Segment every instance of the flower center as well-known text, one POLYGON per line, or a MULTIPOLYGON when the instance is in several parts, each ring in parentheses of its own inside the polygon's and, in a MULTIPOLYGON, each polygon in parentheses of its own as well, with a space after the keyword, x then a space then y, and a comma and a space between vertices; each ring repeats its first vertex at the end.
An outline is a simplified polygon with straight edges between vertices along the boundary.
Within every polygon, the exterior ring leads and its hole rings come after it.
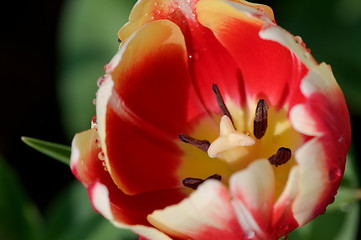
POLYGON ((217 85, 213 84, 212 88, 216 98, 219 107, 223 115, 220 120, 219 135, 213 142, 206 139, 200 140, 184 134, 178 135, 181 141, 198 148, 207 154, 208 158, 217 159, 227 165, 231 173, 223 170, 223 174, 214 169, 213 175, 204 179, 194 177, 187 177, 182 182, 184 186, 195 189, 206 180, 211 178, 221 180, 226 184, 229 177, 232 173, 246 168, 248 164, 257 159, 266 158, 274 167, 276 179, 276 194, 282 191, 287 181, 289 170, 296 163, 291 150, 296 148, 302 144, 302 136, 294 130, 288 120, 286 108, 277 110, 273 107, 269 107, 265 99, 260 99, 253 110, 246 114, 245 108, 241 110, 230 101, 228 109, 217 85), (211 176, 220 176, 215 178, 211 176), (249 115, 250 117, 243 117, 249 115))

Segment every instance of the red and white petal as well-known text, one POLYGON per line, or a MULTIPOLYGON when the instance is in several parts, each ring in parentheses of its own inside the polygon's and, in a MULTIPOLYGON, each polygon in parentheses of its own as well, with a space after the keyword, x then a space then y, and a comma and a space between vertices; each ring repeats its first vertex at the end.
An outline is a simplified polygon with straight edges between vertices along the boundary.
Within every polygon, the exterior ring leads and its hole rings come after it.
POLYGON ((274 236, 274 238, 278 238, 283 236, 297 227, 298 227, 298 223, 295 219, 293 215, 292 209, 292 205, 294 200, 297 196, 299 187, 299 172, 300 166, 294 166, 290 171, 286 185, 282 193, 275 203, 273 208, 272 219, 271 236, 274 236))
MULTIPOLYGON (((87 187, 95 179, 99 177, 98 175, 99 169, 96 169, 100 166, 92 163, 97 162, 101 163, 98 157, 99 152, 99 148, 97 148, 97 132, 95 128, 93 128, 82 132, 75 135, 72 142, 72 148, 70 160, 70 166, 73 173, 77 178, 81 182, 87 187)), ((103 168, 100 163, 101 170, 103 170, 103 168)))
POLYGON ((257 160, 251 163, 247 168, 232 175, 230 179, 230 191, 232 198, 232 203, 234 207, 241 225, 244 230, 250 234, 252 233, 261 238, 266 238, 268 233, 265 232, 270 228, 275 190, 274 185, 274 176, 273 169, 268 160, 264 159, 260 160, 257 160))
POLYGON ((113 215, 112 204, 109 197, 109 192, 106 186, 99 182, 95 182, 89 189, 89 195, 92 202, 93 208, 113 223, 116 227, 128 229, 148 239, 171 240, 168 236, 156 229, 152 227, 141 225, 128 225, 118 221, 113 215))
POLYGON ((158 210, 149 215, 148 219, 151 224, 167 234, 181 238, 181 239, 214 240, 218 240, 220 236, 225 239, 234 240, 239 239, 243 232, 239 224, 230 201, 227 188, 222 183, 215 180, 207 180, 194 192, 189 197, 178 204, 173 206, 170 206, 162 210, 158 210))
POLYGON ((97 206, 96 209, 109 219, 121 223, 129 225, 149 225, 146 216, 157 209, 162 209, 166 206, 176 204, 187 196, 182 189, 165 190, 146 193, 132 196, 124 194, 114 183, 109 174, 104 168, 103 162, 98 157, 100 152, 100 148, 96 146, 96 131, 94 128, 78 134, 74 137, 72 146, 71 165, 72 172, 87 188, 92 203, 97 206), (101 199, 106 191, 107 200, 101 199))
POLYGON ((265 98, 269 104, 280 108, 291 98, 298 101, 305 99, 297 88, 293 88, 290 86, 299 86, 301 80, 308 71, 307 67, 298 59, 294 53, 284 46, 277 42, 263 39, 258 35, 264 27, 273 24, 268 18, 256 16, 253 9, 241 4, 236 8, 237 3, 227 4, 228 1, 216 0, 200 0, 197 5, 197 11, 199 23, 212 30, 216 38, 228 52, 236 62, 239 70, 239 74, 238 78, 243 86, 245 94, 252 99, 257 98, 265 98))
POLYGON ((287 48, 294 53, 301 62, 309 69, 311 69, 317 66, 317 63, 311 55, 309 51, 304 47, 303 42, 298 42, 299 37, 297 38, 282 28, 276 25, 265 25, 261 31, 259 33, 260 38, 276 42, 287 48))
POLYGON ((183 25, 185 20, 190 21, 195 21, 195 17, 194 10, 197 0, 191 0, 187 1, 181 0, 174 0, 170 1, 166 0, 138 0, 131 12, 128 23, 124 25, 118 33, 118 36, 122 41, 126 41, 128 37, 132 35, 135 31, 144 25, 152 21, 164 19, 167 19, 174 22, 178 25, 183 25))
POLYGON ((289 117, 293 127, 296 131, 302 134, 309 136, 318 136, 322 135, 322 133, 319 128, 318 130, 317 127, 317 123, 308 110, 305 104, 298 104, 291 109, 289 117))
POLYGON ((180 187, 181 182, 175 172, 181 163, 182 152, 176 143, 179 133, 188 134, 192 129, 191 120, 195 123, 197 119, 208 115, 194 88, 188 73, 188 57, 185 47, 184 37, 178 27, 170 21, 162 20, 149 23, 138 30, 123 44, 114 60, 111 61, 108 74, 98 91, 97 103, 98 129, 103 151, 106 156, 107 166, 114 181, 123 192, 130 194, 180 187))
POLYGON ((318 138, 313 138, 298 149, 295 153, 296 160, 299 166, 298 193, 294 201, 292 208, 293 214, 299 225, 302 226, 315 217, 314 212, 318 204, 328 185, 328 169, 326 165, 325 158, 326 158, 322 143, 318 138))
POLYGON ((267 17, 272 21, 274 21, 274 16, 272 8, 266 5, 255 3, 250 2, 243 0, 235 0, 233 1, 228 1, 227 4, 232 5, 236 5, 233 7, 237 8, 241 8, 242 7, 238 5, 240 4, 235 4, 234 2, 238 2, 245 5, 253 8, 258 11, 252 13, 255 15, 262 16, 262 14, 266 14, 267 17))
POLYGON ((345 144, 349 143, 350 127, 347 109, 343 95, 329 67, 324 63, 312 68, 302 81, 300 87, 302 92, 307 98, 304 104, 297 105, 290 111, 290 119, 294 128, 301 133, 310 136, 319 136, 322 134, 332 134, 336 137, 344 137, 345 144))

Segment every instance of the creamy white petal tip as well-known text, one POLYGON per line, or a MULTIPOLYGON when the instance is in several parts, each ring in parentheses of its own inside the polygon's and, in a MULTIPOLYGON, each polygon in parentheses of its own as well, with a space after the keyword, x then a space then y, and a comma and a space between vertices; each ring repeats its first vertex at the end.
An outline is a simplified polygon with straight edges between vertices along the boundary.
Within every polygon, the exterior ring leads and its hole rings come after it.
POLYGON ((109 196, 109 192, 106 186, 98 182, 93 187, 91 193, 91 197, 94 208, 106 218, 110 220, 113 220, 113 216, 111 210, 109 196))

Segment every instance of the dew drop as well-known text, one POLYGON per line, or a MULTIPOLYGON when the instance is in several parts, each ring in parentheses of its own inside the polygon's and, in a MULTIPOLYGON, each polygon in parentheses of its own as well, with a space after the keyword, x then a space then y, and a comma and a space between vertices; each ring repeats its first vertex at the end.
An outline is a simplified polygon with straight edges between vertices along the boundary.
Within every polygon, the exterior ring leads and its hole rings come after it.
POLYGON ((256 9, 261 13, 264 13, 266 11, 262 8, 260 7, 256 9))
POLYGON ((97 119, 96 115, 94 115, 91 122, 91 128, 93 128, 97 126, 97 119))
POLYGON ((106 77, 102 76, 98 78, 97 81, 97 86, 100 87, 103 82, 105 78, 106 77))
POLYGON ((104 152, 100 151, 98 154, 98 158, 103 161, 105 160, 105 156, 104 152))
POLYGON ((104 167, 104 171, 108 172, 108 170, 106 166, 104 167))
POLYGON ((286 233, 289 229, 289 225, 285 224, 286 225, 281 225, 279 228, 281 231, 286 233))
POLYGON ((243 234, 244 239, 253 239, 255 236, 255 232, 250 230, 246 230, 243 234))
POLYGON ((190 58, 188 59, 197 60, 199 59, 199 53, 198 52, 194 52, 191 54, 190 53, 188 57, 190 58))
POLYGON ((295 36, 295 38, 294 36, 295 40, 298 44, 302 44, 303 42, 302 38, 299 36, 295 36))
POLYGON ((154 11, 154 14, 158 15, 162 12, 158 9, 154 11))
POLYGON ((174 13, 175 9, 172 7, 169 8, 169 13, 174 13))
POLYGON ((340 179, 342 175, 342 172, 340 168, 336 167, 332 167, 329 172, 329 180, 332 182, 334 182, 340 179))
POLYGON ((311 56, 309 52, 304 52, 304 54, 303 54, 306 59, 307 57, 307 59, 311 57, 309 56, 311 56))
POLYGON ((250 137, 251 137, 251 132, 247 130, 246 129, 243 133, 250 137))
POLYGON ((96 139, 95 142, 97 148, 100 148, 101 146, 99 139, 96 139))

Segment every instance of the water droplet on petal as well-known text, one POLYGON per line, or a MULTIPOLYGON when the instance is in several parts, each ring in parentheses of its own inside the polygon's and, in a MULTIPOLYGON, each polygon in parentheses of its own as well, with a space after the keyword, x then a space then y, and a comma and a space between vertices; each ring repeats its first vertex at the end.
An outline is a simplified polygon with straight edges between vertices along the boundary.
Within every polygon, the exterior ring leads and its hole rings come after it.
POLYGON ((155 16, 156 15, 158 15, 162 12, 158 9, 154 11, 155 16))
POLYGON ((332 182, 338 181, 342 176, 342 172, 340 168, 338 167, 332 167, 329 172, 329 180, 332 182))
POLYGON ((100 151, 98 154, 98 158, 103 161, 105 160, 105 156, 104 152, 100 151))
POLYGON ((295 36, 295 38, 294 36, 295 40, 298 44, 302 44, 303 42, 302 38, 299 36, 295 36))
POLYGON ((97 86, 100 87, 103 82, 105 78, 106 77, 102 76, 98 78, 97 81, 97 86))
POLYGON ((288 232, 289 228, 289 225, 285 224, 286 225, 282 225, 279 227, 280 231, 284 232, 284 233, 288 232))
POLYGON ((99 139, 96 139, 95 142, 97 148, 100 148, 101 146, 99 139))
POLYGON ((265 11, 262 7, 257 8, 258 11, 263 14, 265 11))
POLYGON ((243 238, 246 239, 253 239, 255 236, 255 232, 251 230, 246 230, 243 234, 243 238))
POLYGON ((176 10, 172 7, 169 8, 169 13, 172 13, 176 10))
POLYGON ((96 115, 94 115, 91 122, 91 128, 97 127, 97 119, 96 115))
POLYGON ((195 60, 198 60, 199 58, 199 53, 195 52, 191 53, 193 54, 189 54, 188 58, 189 56, 189 59, 195 60))
POLYGON ((304 52, 304 54, 303 54, 306 59, 307 57, 307 59, 311 57, 309 56, 311 56, 309 52, 304 52))

